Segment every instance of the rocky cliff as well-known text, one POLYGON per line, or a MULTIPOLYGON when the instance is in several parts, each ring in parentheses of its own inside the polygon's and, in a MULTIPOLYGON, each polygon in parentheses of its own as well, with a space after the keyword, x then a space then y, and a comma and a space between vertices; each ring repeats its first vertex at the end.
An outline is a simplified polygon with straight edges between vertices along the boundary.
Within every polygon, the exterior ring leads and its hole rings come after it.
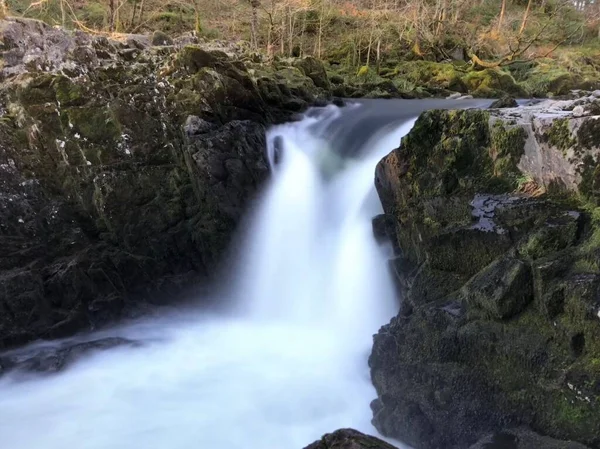
POLYGON ((265 125, 283 120, 312 103, 329 98, 329 83, 322 65, 312 58, 266 63, 239 48, 205 43, 200 45, 192 38, 152 42, 148 36, 120 36, 118 40, 58 29, 33 20, 12 19, 0 22, 0 83, 0 329, 0 348, 19 344, 38 337, 57 337, 96 326, 129 313, 147 300, 172 300, 181 289, 209 279, 246 205, 269 172, 263 150, 265 125))
MULTIPOLYGON (((576 101, 546 102, 527 108, 497 110, 429 111, 422 115, 402 144, 379 164, 375 181, 384 205, 386 225, 399 255, 392 263, 403 298, 402 312, 376 334, 369 366, 378 397, 373 403, 374 423, 380 432, 418 448, 437 449, 466 448, 489 433, 524 424, 540 434, 563 440, 573 440, 593 448, 600 448, 600 192, 598 160, 600 149, 600 102, 593 95, 576 101)), ((496 446, 492 440, 474 447, 521 447, 514 444, 496 446)))

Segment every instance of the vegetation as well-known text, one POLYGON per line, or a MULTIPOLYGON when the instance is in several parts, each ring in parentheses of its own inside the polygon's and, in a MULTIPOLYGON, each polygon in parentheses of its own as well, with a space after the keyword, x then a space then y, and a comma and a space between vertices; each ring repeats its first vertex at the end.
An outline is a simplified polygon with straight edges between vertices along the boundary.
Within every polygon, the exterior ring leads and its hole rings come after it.
POLYGON ((600 2, 592 0, 248 0, 34 0, 1 0, 3 4, 0 13, 41 19, 51 24, 99 33, 127 33, 160 32, 172 37, 188 33, 201 37, 245 42, 250 50, 262 52, 271 58, 310 55, 328 61, 329 76, 341 76, 343 81, 379 83, 389 78, 400 91, 423 88, 435 95, 450 90, 488 97, 506 93, 516 96, 564 95, 574 88, 597 89, 600 78, 600 2))
POLYGON ((600 4, 592 0, 355 0, 169 0, 165 2, 156 0, 3 0, 13 14, 39 18, 58 25, 83 27, 112 32, 133 32, 161 30, 176 33, 189 32, 217 34, 224 38, 249 40, 255 48, 262 48, 275 55, 312 54, 316 56, 341 56, 367 65, 381 61, 383 56, 410 56, 420 59, 461 59, 467 55, 473 64, 487 68, 513 64, 525 59, 550 55, 561 45, 592 44, 600 39, 600 4))

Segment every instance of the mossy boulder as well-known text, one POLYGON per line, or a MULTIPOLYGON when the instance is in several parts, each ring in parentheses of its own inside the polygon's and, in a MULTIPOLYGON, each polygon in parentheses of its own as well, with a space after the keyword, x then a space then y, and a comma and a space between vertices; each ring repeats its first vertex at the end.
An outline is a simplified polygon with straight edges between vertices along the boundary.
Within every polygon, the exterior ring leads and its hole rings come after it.
POLYGON ((166 46, 173 45, 174 43, 173 39, 165 33, 159 30, 156 30, 152 35, 151 41, 152 45, 159 46, 166 46))
POLYGON ((468 89, 474 96, 488 98, 501 97, 507 94, 516 97, 523 97, 528 95, 523 88, 519 86, 510 73, 497 69, 485 69, 479 71, 473 70, 467 73, 462 79, 468 89))
POLYGON ((505 96, 498 100, 497 100, 490 105, 491 110, 492 109, 505 108, 511 108, 519 106, 517 102, 513 97, 509 96, 505 96))
POLYGON ((467 93, 468 87, 463 81, 464 68, 458 65, 446 63, 439 63, 427 61, 407 61, 399 64, 394 70, 394 75, 411 83, 416 86, 420 86, 426 88, 435 88, 464 93, 467 93))
POLYGON ((385 227, 400 255, 395 260, 397 283, 405 298, 399 314, 377 333, 369 362, 378 397, 372 404, 375 425, 380 432, 418 448, 434 449, 465 448, 481 439, 474 447, 494 447, 501 440, 511 447, 542 447, 600 447, 600 386, 598 374, 600 344, 600 250, 596 152, 600 143, 595 117, 575 117, 571 111, 575 103, 546 103, 505 113, 500 110, 472 111, 430 111, 423 114, 398 148, 380 162, 375 180, 385 211, 385 227))
POLYGON ((299 59, 295 62, 295 66, 301 70, 305 76, 311 78, 316 86, 323 89, 330 89, 330 83, 326 72, 324 66, 322 62, 313 57, 304 57, 306 58, 299 59))

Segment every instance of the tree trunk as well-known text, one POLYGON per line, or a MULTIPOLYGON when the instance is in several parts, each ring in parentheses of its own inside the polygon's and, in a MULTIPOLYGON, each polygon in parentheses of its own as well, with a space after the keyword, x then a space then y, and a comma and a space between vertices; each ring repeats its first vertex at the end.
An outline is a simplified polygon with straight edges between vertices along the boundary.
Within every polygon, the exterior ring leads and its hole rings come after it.
POLYGON ((114 30, 117 32, 121 31, 120 30, 120 11, 121 5, 120 0, 115 0, 117 1, 115 13, 114 30))
POLYGON ((522 35, 525 29, 526 28, 530 13, 533 0, 529 0, 523 18, 519 31, 519 35, 522 35))
POLYGON ((322 39, 323 30, 323 26, 325 7, 325 0, 321 0, 321 9, 319 19, 319 25, 317 42, 316 49, 316 57, 319 58, 321 57, 322 39))
POLYGON ((304 57, 304 36, 306 28, 306 12, 304 15, 303 13, 302 26, 300 38, 300 57, 304 57))
POLYGON ((138 1, 136 0, 134 0, 131 17, 130 20, 128 28, 129 31, 134 30, 135 24, 136 15, 137 11, 138 1))
POLYGON ((251 44, 253 49, 256 50, 258 49, 258 7, 260 6, 260 2, 257 0, 251 0, 250 3, 252 8, 251 27, 251 44))
POLYGON ((109 21, 108 25, 109 27, 109 31, 112 32, 114 31, 115 8, 114 1, 116 0, 109 0, 109 21))
POLYGON ((195 21, 194 26, 195 24, 194 32, 195 30, 196 35, 198 35, 202 32, 202 28, 200 10, 200 4, 199 0, 194 0, 194 15, 195 21))
POLYGON ((64 1, 66 0, 60 0, 61 18, 61 24, 63 28, 66 26, 66 11, 64 1))
POLYGON ((378 75, 380 71, 380 59, 381 51, 380 53, 381 47, 381 36, 378 37, 376 52, 376 71, 378 75))
POLYGON ((286 24, 285 17, 282 13, 282 16, 280 30, 280 51, 281 55, 285 55, 285 30, 286 24))
POLYGON ((373 30, 371 30, 369 37, 369 39, 367 51, 367 55, 366 66, 369 67, 370 63, 370 58, 372 46, 373 38, 373 30))
POLYGON ((506 9, 506 0, 502 0, 502 4, 500 13, 498 21, 497 29, 497 33, 499 34, 501 30, 503 23, 505 15, 506 9))
POLYGON ((140 4, 139 15, 139 22, 142 23, 143 23, 144 19, 145 7, 145 0, 141 0, 140 4))
POLYGON ((288 8, 289 19, 288 22, 288 41, 289 49, 288 51, 289 55, 293 55, 293 43, 295 24, 295 15, 291 10, 291 8, 288 8))

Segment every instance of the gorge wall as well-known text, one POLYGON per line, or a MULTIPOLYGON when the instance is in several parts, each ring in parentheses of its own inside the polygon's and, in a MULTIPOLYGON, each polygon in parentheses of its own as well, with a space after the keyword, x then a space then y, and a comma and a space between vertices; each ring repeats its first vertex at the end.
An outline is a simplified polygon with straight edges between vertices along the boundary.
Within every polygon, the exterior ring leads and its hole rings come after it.
POLYGON ((526 108, 497 110, 431 111, 424 113, 401 145, 379 164, 375 182, 384 205, 386 227, 399 255, 392 263, 404 299, 401 313, 376 334, 369 366, 378 397, 372 404, 375 425, 382 434, 399 439, 417 448, 438 449, 465 448, 491 432, 512 436, 508 445, 494 445, 494 438, 476 447, 551 447, 531 445, 517 446, 516 427, 525 425, 537 432, 560 440, 573 440, 593 448, 600 448, 600 260, 598 155, 600 148, 600 101, 592 95, 576 101, 546 102, 526 108))
POLYGON ((185 288, 210 279, 244 209, 268 173, 264 152, 264 131, 267 124, 289 119, 294 112, 330 97, 328 80, 322 65, 312 58, 268 63, 236 46, 217 43, 198 45, 194 37, 152 42, 148 36, 122 36, 118 41, 79 32, 69 32, 32 20, 11 19, 0 22, 0 47, 3 63, 0 69, 0 242, 0 349, 41 337, 52 338, 95 327, 134 312, 147 301, 169 301, 185 288))

